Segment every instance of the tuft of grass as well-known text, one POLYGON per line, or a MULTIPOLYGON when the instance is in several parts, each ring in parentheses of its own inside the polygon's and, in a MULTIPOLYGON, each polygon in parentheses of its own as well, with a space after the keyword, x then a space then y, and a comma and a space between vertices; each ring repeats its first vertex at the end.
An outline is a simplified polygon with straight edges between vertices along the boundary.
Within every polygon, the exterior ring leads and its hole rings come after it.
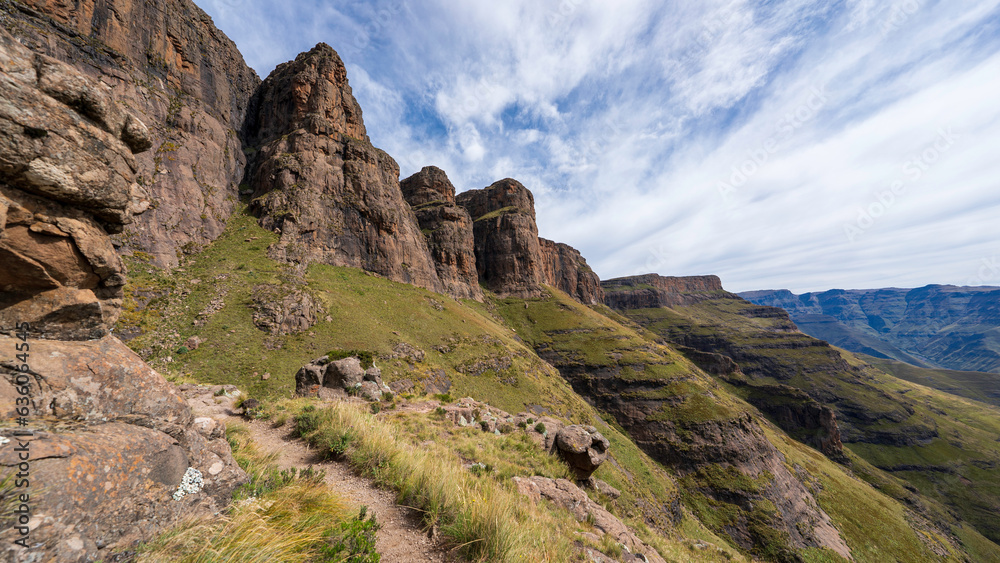
POLYGON ((340 403, 296 417, 303 422, 304 438, 315 446, 325 447, 323 440, 329 436, 351 436, 344 457, 357 471, 398 492, 398 503, 421 510, 427 527, 436 526, 460 552, 473 561, 507 562, 520 561, 570 561, 575 550, 567 537, 552 537, 552 529, 558 527, 551 516, 524 501, 517 493, 493 479, 478 478, 464 468, 456 457, 442 455, 436 448, 420 447, 398 438, 394 428, 357 405, 340 403))
POLYGON ((373 519, 349 518, 345 503, 323 483, 324 474, 311 471, 279 471, 275 463, 275 454, 267 454, 258 449, 245 426, 233 425, 226 432, 237 461, 250 477, 250 482, 239 489, 227 514, 217 517, 187 520, 140 548, 140 562, 214 563, 223 561, 238 563, 268 563, 276 561, 291 563, 378 563, 379 557, 374 548, 374 533, 378 528, 373 519))

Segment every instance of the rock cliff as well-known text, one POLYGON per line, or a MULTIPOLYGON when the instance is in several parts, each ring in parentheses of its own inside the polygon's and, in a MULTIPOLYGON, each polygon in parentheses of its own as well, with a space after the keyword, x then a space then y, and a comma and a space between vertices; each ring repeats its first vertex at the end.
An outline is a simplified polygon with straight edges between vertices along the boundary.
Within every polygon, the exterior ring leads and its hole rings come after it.
POLYGON ((277 67, 257 91, 245 131, 247 141, 255 153, 251 166, 252 209, 264 227, 280 233, 280 241, 269 251, 274 258, 301 264, 312 262, 362 268, 400 282, 413 284, 439 292, 443 289, 415 215, 404 200, 399 184, 399 167, 388 154, 372 146, 365 131, 361 111, 351 92, 343 62, 334 50, 324 43, 277 67))
POLYGON ((402 181, 401 186, 405 199, 414 210, 421 230, 425 236, 439 277, 445 292, 457 298, 468 298, 481 301, 483 297, 476 268, 475 245, 472 220, 468 213, 456 203, 455 188, 443 170, 435 167, 425 167, 418 173, 402 181))
POLYGON ((184 516, 215 513, 228 502, 232 489, 245 480, 221 432, 204 431, 196 425, 189 407, 168 382, 108 332, 120 312, 125 271, 107 233, 122 230, 140 210, 135 153, 149 149, 148 133, 142 121, 125 111, 110 89, 50 57, 30 52, 4 30, 0 30, 0 197, 0 367, 0 412, 5 421, 22 420, 24 424, 0 430, 6 444, 0 451, 0 474, 26 473, 30 489, 16 488, 31 516, 25 538, 11 525, 0 530, 4 559, 20 561, 95 561, 105 548, 148 539, 184 516), (205 488, 180 502, 171 499, 186 472, 200 470, 205 488), (24 538, 29 550, 12 542, 24 538))
POLYGON ((534 199, 530 191, 517 181, 509 178, 497 182, 484 189, 467 191, 458 195, 457 201, 474 220, 475 251, 476 261, 480 282, 490 290, 501 296, 515 296, 525 298, 540 297, 543 293, 541 286, 544 281, 544 265, 535 217, 534 199))
POLYGON ((239 135, 251 94, 261 81, 246 65, 235 45, 213 25, 212 20, 189 0, 138 1, 134 0, 82 0, 70 3, 50 0, 0 1, 0 24, 31 49, 68 63, 90 78, 109 87, 115 99, 150 127, 149 138, 153 149, 136 157, 137 206, 149 209, 114 240, 117 245, 149 254, 156 266, 176 266, 180 254, 197 250, 220 235, 234 207, 246 163, 239 135))
POLYGON ((715 297, 724 291, 720 279, 716 276, 678 277, 665 277, 654 274, 608 280, 601 283, 605 294, 605 303, 610 307, 618 309, 638 309, 664 307, 693 304, 698 301, 715 297))
POLYGON ((543 277, 545 283, 563 291, 582 303, 589 305, 603 304, 605 298, 600 279, 587 264, 579 251, 563 243, 558 243, 545 239, 539 239, 542 255, 543 277))

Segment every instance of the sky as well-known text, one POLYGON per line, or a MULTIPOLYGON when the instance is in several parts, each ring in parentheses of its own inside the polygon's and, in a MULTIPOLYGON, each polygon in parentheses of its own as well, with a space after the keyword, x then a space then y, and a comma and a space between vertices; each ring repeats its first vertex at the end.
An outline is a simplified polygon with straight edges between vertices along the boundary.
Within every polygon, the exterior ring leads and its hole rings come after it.
POLYGON ((1000 0, 847 0, 820 2, 797 0, 501 0, 411 0, 335 1, 195 0, 238 46, 260 77, 321 41, 330 44, 343 58, 371 140, 399 161, 403 179, 430 164, 444 169, 459 191, 483 188, 506 176, 519 180, 534 193, 540 236, 577 247, 602 279, 653 272, 669 276, 717 274, 730 291, 785 288, 797 292, 943 284, 1000 286, 1000 0))

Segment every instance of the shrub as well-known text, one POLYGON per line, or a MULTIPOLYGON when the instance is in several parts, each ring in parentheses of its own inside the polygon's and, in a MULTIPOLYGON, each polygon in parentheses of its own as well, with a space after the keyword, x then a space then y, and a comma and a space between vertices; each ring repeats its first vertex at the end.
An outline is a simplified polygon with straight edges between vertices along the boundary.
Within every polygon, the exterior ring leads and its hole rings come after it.
POLYGON ((356 356, 360 361, 363 368, 366 369, 371 368, 374 364, 374 356, 372 352, 360 350, 344 350, 336 349, 325 354, 329 357, 330 361, 335 361, 356 356))
POLYGON ((546 428, 544 424, 540 422, 535 425, 534 430, 539 433, 543 435, 546 431, 546 428))

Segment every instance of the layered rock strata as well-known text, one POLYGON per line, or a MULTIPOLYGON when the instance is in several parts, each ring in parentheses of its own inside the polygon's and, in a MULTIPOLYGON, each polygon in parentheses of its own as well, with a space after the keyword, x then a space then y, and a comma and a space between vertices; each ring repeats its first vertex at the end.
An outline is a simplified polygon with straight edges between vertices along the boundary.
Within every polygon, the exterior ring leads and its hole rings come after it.
POLYGON ((476 268, 475 243, 472 220, 468 213, 456 203, 455 188, 443 170, 435 167, 425 167, 418 173, 402 181, 401 186, 405 199, 414 211, 421 230, 425 237, 439 277, 445 292, 457 298, 467 298, 482 301, 483 297, 476 268))
POLYGON ((500 296, 513 296, 525 298, 535 298, 543 295, 544 265, 535 217, 534 199, 530 191, 517 181, 509 178, 497 182, 484 189, 467 191, 458 195, 456 202, 467 211, 474 221, 475 255, 479 280, 487 288, 500 296))
POLYGON ((564 243, 558 243, 542 238, 539 242, 542 255, 543 279, 546 284, 560 289, 581 303, 588 305, 602 304, 605 298, 600 279, 589 266, 579 251, 564 243))
POLYGON ((91 79, 108 87, 119 105, 127 108, 150 127, 148 141, 153 149, 136 157, 137 192, 134 205, 148 209, 114 241, 127 251, 140 250, 159 266, 174 266, 182 253, 195 251, 220 235, 235 206, 245 166, 245 158, 239 136, 250 97, 261 80, 245 63, 235 45, 214 26, 211 19, 189 0, 168 0, 140 3, 132 0, 83 0, 68 3, 49 0, 0 1, 0 23, 30 49, 68 63, 91 79))
POLYGON ((277 67, 258 89, 246 127, 247 142, 257 151, 251 166, 252 209, 264 227, 280 233, 280 241, 269 250, 273 258, 301 264, 312 262, 361 268, 400 282, 412 284, 440 292, 443 288, 414 215, 404 200, 399 185, 399 167, 389 155, 371 145, 365 130, 360 109, 348 84, 345 66, 335 51, 324 43, 277 67))
POLYGON ((690 305, 706 299, 718 298, 724 291, 720 278, 716 276, 666 277, 655 274, 643 275, 609 280, 601 282, 605 296, 605 304, 614 309, 639 309, 690 305))
POLYGON ((197 425, 187 404, 166 380, 108 332, 120 313, 125 271, 107 233, 122 230, 142 209, 136 184, 137 163, 132 153, 148 149, 149 141, 143 122, 125 111, 112 91, 54 59, 29 51, 4 30, 0 30, 0 209, 0 414, 7 423, 0 426, 0 476, 27 472, 26 485, 14 487, 30 515, 26 537, 10 525, 0 530, 0 552, 8 560, 77 562, 102 559, 107 548, 150 539, 183 517, 216 513, 229 501, 232 490, 246 479, 221 432, 197 425), (200 474, 203 488, 174 499, 185 474, 200 474), (26 547, 12 542, 24 538, 26 547))

